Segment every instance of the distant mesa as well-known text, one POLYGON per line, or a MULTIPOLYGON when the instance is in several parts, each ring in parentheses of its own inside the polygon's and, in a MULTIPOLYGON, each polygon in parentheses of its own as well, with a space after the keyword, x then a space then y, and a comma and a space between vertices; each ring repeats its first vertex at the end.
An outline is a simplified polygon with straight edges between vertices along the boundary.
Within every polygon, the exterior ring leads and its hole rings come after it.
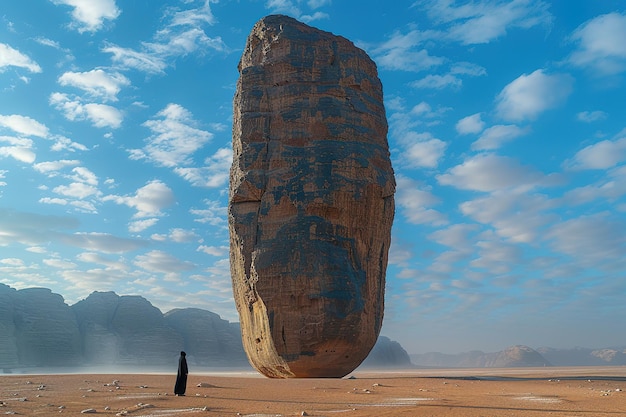
POLYGON ((234 99, 233 136, 233 162, 230 179, 229 219, 232 279, 235 299, 241 322, 243 345, 251 364, 267 377, 342 377, 358 366, 368 355, 377 340, 383 320, 385 279, 394 209, 395 180, 389 153, 382 87, 375 64, 365 52, 346 39, 311 27, 285 16, 274 15, 261 19, 251 31, 239 64, 240 75, 234 99))
MULTIPOLYGON (((19 372, 26 369, 62 369, 71 368, 78 372, 82 369, 121 367, 128 372, 149 370, 175 372, 180 351, 185 350, 192 369, 251 369, 243 350, 239 324, 221 319, 219 315, 206 310, 194 308, 174 309, 164 314, 141 296, 120 296, 113 292, 94 292, 84 299, 71 306, 65 304, 63 297, 45 288, 15 289, 0 283, 0 372, 19 372)), ((385 366, 400 366, 403 349, 382 336, 382 342, 371 351, 374 358, 379 349, 386 353, 373 362, 385 366)))
POLYGON ((164 315, 145 298, 138 296, 120 296, 112 292, 95 292, 70 307, 64 302, 63 297, 45 288, 34 288, 19 290, 0 284, 0 369, 9 370, 19 368, 42 367, 122 366, 130 370, 136 368, 168 369, 176 366, 178 354, 182 350, 190 352, 189 361, 197 366, 226 367, 248 367, 241 340, 238 323, 231 323, 208 311, 197 309, 179 309, 170 311, 164 315))

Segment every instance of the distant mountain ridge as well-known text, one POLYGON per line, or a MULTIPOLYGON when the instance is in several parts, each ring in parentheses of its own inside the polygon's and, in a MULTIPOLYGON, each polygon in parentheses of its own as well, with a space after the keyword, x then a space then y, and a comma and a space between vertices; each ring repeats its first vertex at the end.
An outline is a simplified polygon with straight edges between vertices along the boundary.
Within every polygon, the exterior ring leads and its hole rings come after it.
MULTIPOLYGON (((209 367, 250 367, 241 342, 239 323, 225 321, 218 315, 206 310, 195 308, 174 309, 164 314, 146 299, 140 296, 120 296, 113 292, 94 292, 84 299, 71 306, 65 304, 63 297, 45 288, 15 289, 0 283, 0 371, 9 372, 15 368, 44 367, 121 366, 129 369, 133 367, 167 369, 176 366, 180 350, 187 351, 187 359, 190 365, 209 367)), ((381 336, 365 363, 368 366, 411 367, 409 355, 398 343, 381 336)))
POLYGON ((534 367, 557 366, 619 366, 626 365, 626 347, 601 349, 590 349, 582 348, 568 349, 540 348, 536 350, 524 345, 515 345, 502 351, 486 353, 481 351, 473 351, 456 354, 445 354, 434 352, 422 354, 411 354, 410 358, 412 363, 419 367, 479 368, 490 367, 534 367))

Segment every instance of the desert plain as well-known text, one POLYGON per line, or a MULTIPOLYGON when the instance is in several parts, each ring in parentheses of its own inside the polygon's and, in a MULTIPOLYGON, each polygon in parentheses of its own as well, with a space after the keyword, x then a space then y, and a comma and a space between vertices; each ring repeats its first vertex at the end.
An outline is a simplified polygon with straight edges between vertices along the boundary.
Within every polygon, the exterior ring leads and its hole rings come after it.
POLYGON ((473 417, 504 416, 611 417, 626 416, 626 367, 578 367, 572 368, 460 369, 426 369, 399 371, 357 370, 343 379, 268 379, 253 372, 218 372, 190 373, 185 397, 172 395, 175 374, 142 373, 50 374, 0 374, 0 415, 47 416, 81 416, 86 414, 141 417, 190 416, 237 416, 260 417, 297 416, 353 417, 374 416, 454 416, 473 417))

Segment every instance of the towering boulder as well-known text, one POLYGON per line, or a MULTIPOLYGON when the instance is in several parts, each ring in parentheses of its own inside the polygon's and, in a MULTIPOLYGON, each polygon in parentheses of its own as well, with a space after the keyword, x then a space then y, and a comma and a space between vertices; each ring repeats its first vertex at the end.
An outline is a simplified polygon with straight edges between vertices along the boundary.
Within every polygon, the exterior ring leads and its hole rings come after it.
POLYGON ((285 16, 268 16, 257 23, 250 33, 239 66, 240 75, 234 100, 233 143, 234 157, 230 179, 229 221, 232 275, 234 295, 239 313, 244 348, 252 365, 268 377, 341 377, 356 368, 368 354, 376 342, 383 319, 385 278, 394 208, 395 181, 389 155, 387 129, 382 90, 375 63, 365 53, 346 39, 311 27, 285 16))

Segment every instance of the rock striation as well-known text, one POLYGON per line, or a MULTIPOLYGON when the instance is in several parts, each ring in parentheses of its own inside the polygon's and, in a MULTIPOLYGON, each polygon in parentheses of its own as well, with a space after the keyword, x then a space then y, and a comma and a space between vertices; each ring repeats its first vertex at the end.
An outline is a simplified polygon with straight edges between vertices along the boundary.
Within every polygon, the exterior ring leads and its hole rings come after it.
POLYGON ((389 154, 382 88, 375 63, 347 39, 313 28, 286 16, 275 15, 263 18, 252 29, 239 64, 240 75, 234 99, 233 142, 233 163, 230 175, 229 215, 231 271, 235 301, 239 312, 243 345, 251 364, 267 377, 341 377, 352 371, 365 359, 377 340, 383 319, 385 278, 394 208, 395 181, 389 154))
POLYGON ((16 291, 13 303, 13 315, 15 338, 19 360, 22 365, 31 366, 61 366, 76 365, 81 362, 81 350, 80 335, 76 318, 70 308, 64 301, 63 297, 46 288, 29 288, 16 291))
POLYGON ((175 329, 183 337, 183 345, 182 350, 189 352, 190 357, 196 365, 211 366, 242 366, 246 364, 245 357, 241 340, 239 326, 222 319, 219 315, 205 310, 195 308, 173 309, 164 315, 165 324, 169 327, 175 329))

